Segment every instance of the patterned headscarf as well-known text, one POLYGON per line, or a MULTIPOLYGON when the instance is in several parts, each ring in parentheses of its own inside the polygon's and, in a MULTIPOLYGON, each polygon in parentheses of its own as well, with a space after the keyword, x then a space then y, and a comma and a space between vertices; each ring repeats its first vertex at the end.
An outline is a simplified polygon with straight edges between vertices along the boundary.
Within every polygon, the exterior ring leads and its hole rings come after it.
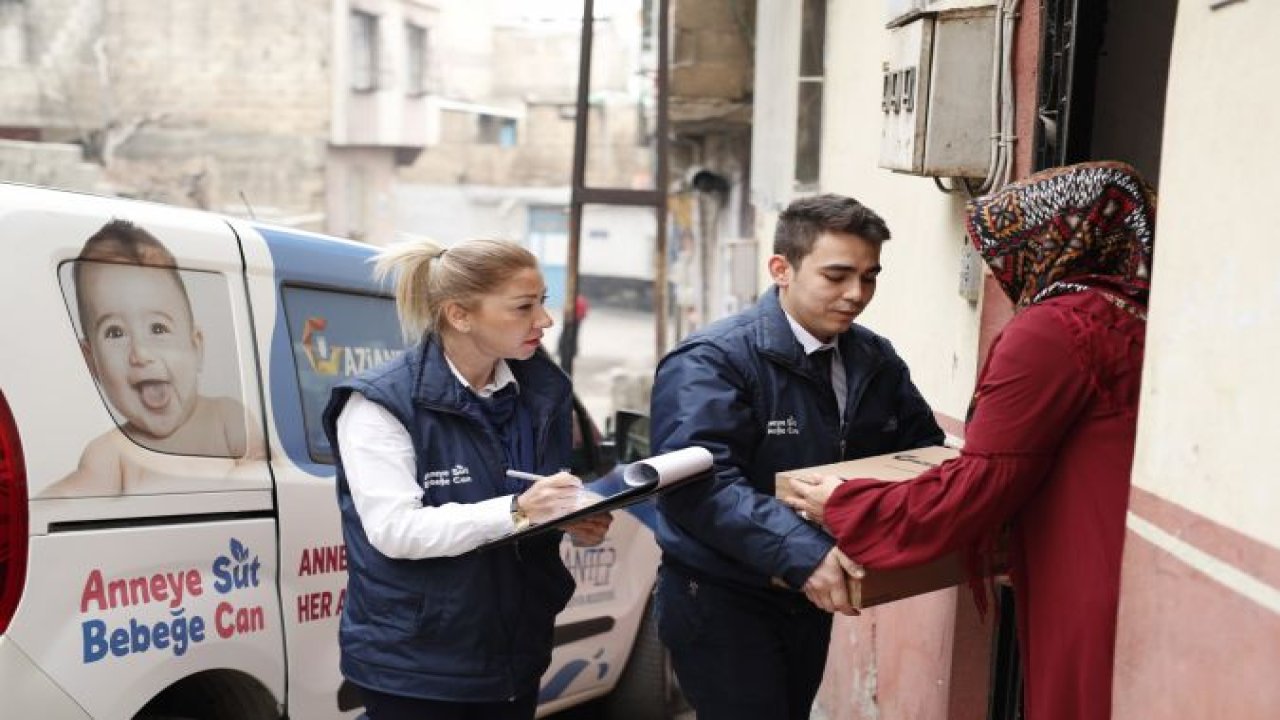
POLYGON ((1091 162, 1042 171, 968 203, 967 234, 1011 300, 1019 309, 1054 296, 1095 288, 1102 289, 1114 302, 1131 310, 1145 308, 1150 286, 1156 200, 1152 190, 1132 166, 1118 162, 1091 162))

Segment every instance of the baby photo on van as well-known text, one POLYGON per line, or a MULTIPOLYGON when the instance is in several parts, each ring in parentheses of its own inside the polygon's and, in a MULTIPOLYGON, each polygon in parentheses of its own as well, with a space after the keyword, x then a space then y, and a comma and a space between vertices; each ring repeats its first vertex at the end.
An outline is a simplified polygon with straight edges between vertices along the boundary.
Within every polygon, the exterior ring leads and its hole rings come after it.
POLYGON ((45 496, 106 495, 164 491, 159 487, 148 487, 148 472, 137 460, 137 446, 166 455, 238 459, 260 454, 260 442, 241 402, 235 347, 208 347, 193 305, 189 286, 211 281, 214 293, 196 296, 217 303, 216 291, 220 288, 228 328, 230 322, 225 280, 216 274, 180 271, 174 255, 154 235, 129 221, 116 219, 105 224, 86 241, 76 260, 61 267, 63 289, 77 329, 81 352, 117 426, 87 444, 76 469, 47 490, 45 496), (202 373, 212 360, 231 373, 226 395, 213 396, 202 393, 202 373))

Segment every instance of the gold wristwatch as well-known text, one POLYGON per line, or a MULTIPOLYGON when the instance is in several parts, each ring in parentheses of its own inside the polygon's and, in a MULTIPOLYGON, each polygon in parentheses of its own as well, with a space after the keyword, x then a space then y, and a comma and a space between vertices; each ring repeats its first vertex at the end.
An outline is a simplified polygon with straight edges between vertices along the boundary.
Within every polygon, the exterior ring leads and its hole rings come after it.
POLYGON ((511 500, 510 513, 516 531, 522 530, 530 526, 531 522, 529 516, 519 507, 518 500, 519 495, 513 495, 511 500))

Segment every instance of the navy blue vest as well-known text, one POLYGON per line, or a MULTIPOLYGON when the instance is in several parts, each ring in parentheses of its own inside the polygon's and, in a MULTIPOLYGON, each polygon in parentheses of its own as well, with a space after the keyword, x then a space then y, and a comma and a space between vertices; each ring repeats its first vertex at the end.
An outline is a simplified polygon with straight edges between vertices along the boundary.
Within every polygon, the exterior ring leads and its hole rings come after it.
MULTIPOLYGON (((551 533, 511 546, 449 558, 409 560, 386 557, 369 543, 355 509, 342 465, 335 420, 353 390, 387 409, 408 429, 416 450, 418 483, 424 488, 423 504, 472 503, 512 493, 505 476, 507 454, 502 442, 475 407, 476 397, 453 377, 437 340, 430 337, 395 360, 335 386, 323 419, 325 429, 337 457, 337 490, 348 562, 348 591, 340 624, 341 670, 352 683, 389 694, 452 701, 495 701, 533 690, 550 662, 555 617, 572 595, 574 584, 559 555, 560 533, 551 533)), ((521 469, 550 474, 570 464, 572 392, 567 377, 548 359, 538 354, 527 361, 509 361, 520 386, 520 396, 533 430, 535 467, 521 469)))

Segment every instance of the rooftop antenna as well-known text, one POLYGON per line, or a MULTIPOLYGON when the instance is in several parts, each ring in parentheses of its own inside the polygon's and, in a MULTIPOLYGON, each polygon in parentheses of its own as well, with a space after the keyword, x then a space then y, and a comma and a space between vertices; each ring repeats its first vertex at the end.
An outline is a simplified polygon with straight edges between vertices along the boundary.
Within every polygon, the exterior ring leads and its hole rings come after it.
POLYGON ((257 220, 256 215, 243 190, 239 190, 238 193, 246 209, 250 219, 257 220))

